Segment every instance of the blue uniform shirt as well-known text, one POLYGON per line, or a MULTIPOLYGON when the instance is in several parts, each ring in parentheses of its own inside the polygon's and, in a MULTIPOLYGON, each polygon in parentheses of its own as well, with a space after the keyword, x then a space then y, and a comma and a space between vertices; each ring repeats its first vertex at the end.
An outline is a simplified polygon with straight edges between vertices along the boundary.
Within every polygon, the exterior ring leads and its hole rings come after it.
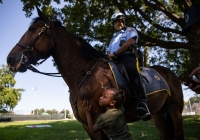
POLYGON ((120 43, 122 39, 124 42, 131 38, 136 37, 136 44, 138 41, 138 34, 137 32, 134 28, 130 27, 126 27, 126 30, 123 29, 115 33, 114 32, 113 38, 112 38, 110 43, 107 49, 108 52, 109 50, 110 54, 114 54, 112 53, 115 52, 120 48, 120 43))

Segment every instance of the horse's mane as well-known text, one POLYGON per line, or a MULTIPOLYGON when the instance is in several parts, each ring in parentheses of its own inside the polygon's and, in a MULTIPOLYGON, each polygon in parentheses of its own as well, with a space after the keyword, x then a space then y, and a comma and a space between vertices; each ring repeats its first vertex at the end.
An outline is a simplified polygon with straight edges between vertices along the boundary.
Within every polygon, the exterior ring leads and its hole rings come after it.
POLYGON ((43 21, 43 19, 39 17, 35 17, 34 19, 33 17, 31 24, 30 22, 31 25, 40 20, 43 21))
MULTIPOLYGON (((80 37, 77 37, 73 35, 73 36, 79 40, 81 44, 81 50, 80 50, 83 57, 92 58, 96 59, 99 58, 103 57, 106 55, 92 47, 87 41, 80 37)), ((43 19, 39 17, 37 17, 33 19, 31 23, 31 25, 38 21, 39 20, 43 21, 43 19)), ((65 29, 67 29, 63 26, 62 26, 61 22, 57 20, 55 20, 54 23, 54 25, 59 26, 60 26, 65 29)))
POLYGON ((85 57, 92 58, 96 58, 94 59, 100 58, 105 56, 106 55, 92 47, 89 43, 82 38, 78 38, 81 43, 81 54, 85 57))

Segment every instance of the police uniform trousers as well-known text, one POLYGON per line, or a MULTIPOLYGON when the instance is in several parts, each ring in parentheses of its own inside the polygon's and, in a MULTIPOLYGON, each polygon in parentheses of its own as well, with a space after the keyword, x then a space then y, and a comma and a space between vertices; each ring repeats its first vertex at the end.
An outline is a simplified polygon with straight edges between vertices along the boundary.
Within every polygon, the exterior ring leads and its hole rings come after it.
POLYGON ((148 107, 146 103, 147 98, 146 95, 146 90, 142 81, 142 78, 140 73, 140 69, 138 61, 135 56, 135 55, 130 53, 128 54, 124 54, 118 55, 116 59, 115 60, 119 62, 123 63, 127 71, 131 84, 132 88, 134 91, 138 101, 139 102, 138 105, 137 109, 139 116, 141 116, 145 117, 150 115, 150 113, 148 107))

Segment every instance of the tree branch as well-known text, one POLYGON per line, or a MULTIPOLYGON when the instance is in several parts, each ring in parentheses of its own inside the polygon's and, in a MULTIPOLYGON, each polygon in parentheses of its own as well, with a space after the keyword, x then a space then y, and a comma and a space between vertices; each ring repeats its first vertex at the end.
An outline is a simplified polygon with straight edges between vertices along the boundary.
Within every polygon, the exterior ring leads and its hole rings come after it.
POLYGON ((138 31, 139 37, 143 40, 147 42, 152 42, 150 43, 142 44, 145 46, 159 46, 163 48, 170 49, 176 49, 180 48, 189 49, 190 45, 189 43, 176 42, 172 41, 167 41, 159 40, 155 38, 150 37, 146 35, 145 35, 138 31))
POLYGON ((121 12, 125 15, 124 9, 122 7, 118 2, 117 0, 113 0, 113 3, 120 11, 121 12))
POLYGON ((180 31, 176 29, 169 28, 160 26, 161 25, 157 24, 148 17, 150 16, 147 15, 139 8, 131 1, 133 0, 128 0, 128 2, 132 7, 133 9, 140 13, 141 16, 146 20, 153 26, 158 29, 164 32, 172 32, 177 34, 181 34, 181 31, 180 31))
POLYGON ((174 13, 172 13, 166 9, 166 8, 161 5, 161 3, 156 0, 152 0, 157 4, 153 4, 149 2, 146 0, 144 0, 145 4, 146 5, 147 5, 153 8, 154 9, 159 10, 157 11, 162 11, 166 15, 174 22, 178 24, 179 26, 184 27, 185 25, 184 19, 180 17, 174 13))

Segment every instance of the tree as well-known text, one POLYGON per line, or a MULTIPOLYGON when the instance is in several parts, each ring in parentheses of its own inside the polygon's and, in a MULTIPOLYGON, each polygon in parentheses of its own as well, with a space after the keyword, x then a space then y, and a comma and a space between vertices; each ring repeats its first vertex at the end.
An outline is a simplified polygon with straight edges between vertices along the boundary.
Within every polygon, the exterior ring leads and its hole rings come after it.
POLYGON ((51 110, 46 110, 46 112, 44 108, 40 108, 42 109, 34 109, 32 112, 34 111, 34 114, 37 115, 41 115, 43 113, 54 114, 58 114, 56 113, 57 111, 55 109, 51 110))
POLYGON ((21 98, 21 93, 25 90, 23 89, 15 89, 14 86, 16 83, 15 79, 14 78, 15 74, 13 72, 9 71, 8 66, 2 65, 0 71, 0 110, 8 109, 12 109, 17 105, 21 98))
POLYGON ((198 103, 200 103, 200 97, 197 96, 197 95, 194 97, 192 97, 188 100, 190 100, 191 104, 198 103))
POLYGON ((51 110, 46 110, 46 113, 51 114, 52 114, 51 110))
POLYGON ((53 110, 46 110, 46 113, 51 114, 58 114, 58 111, 55 109, 51 109, 53 110))
POLYGON ((35 109, 31 112, 33 112, 33 115, 39 115, 39 109, 35 109))
POLYGON ((58 111, 56 109, 52 109, 51 113, 52 111, 52 114, 58 114, 58 111))
POLYGON ((39 115, 40 115, 45 112, 44 108, 41 108, 39 111, 39 115))
MULTIPOLYGON (((152 63, 160 61, 159 65, 163 65, 173 69, 176 74, 184 74, 188 75, 192 69, 199 65, 200 59, 199 55, 200 49, 199 36, 192 32, 185 37, 181 35, 181 30, 185 25, 184 18, 184 13, 194 4, 200 1, 200 0, 130 0, 100 0, 68 0, 62 8, 57 8, 52 6, 51 0, 36 0, 32 1, 26 0, 22 0, 24 5, 23 9, 26 13, 27 18, 31 15, 31 11, 34 9, 34 5, 41 7, 43 11, 52 19, 57 19, 61 20, 63 24, 69 32, 82 37, 87 40, 91 42, 95 42, 95 47, 105 52, 105 49, 108 45, 114 31, 114 29, 110 21, 111 16, 117 9, 126 15, 126 21, 128 26, 134 26, 137 30, 139 34, 140 39, 139 44, 145 47, 154 47, 154 51, 158 51, 157 56, 152 58, 151 61, 152 63)), ((54 3, 60 4, 60 0, 53 0, 54 3)))
MULTIPOLYGON (((66 118, 67 118, 71 119, 73 117, 70 115, 70 111, 68 110, 66 110, 66 118)), ((64 110, 64 109, 59 113, 65 113, 64 110)))
POLYGON ((72 119, 71 118, 73 117, 70 115, 70 111, 68 110, 66 110, 66 118, 72 119))

